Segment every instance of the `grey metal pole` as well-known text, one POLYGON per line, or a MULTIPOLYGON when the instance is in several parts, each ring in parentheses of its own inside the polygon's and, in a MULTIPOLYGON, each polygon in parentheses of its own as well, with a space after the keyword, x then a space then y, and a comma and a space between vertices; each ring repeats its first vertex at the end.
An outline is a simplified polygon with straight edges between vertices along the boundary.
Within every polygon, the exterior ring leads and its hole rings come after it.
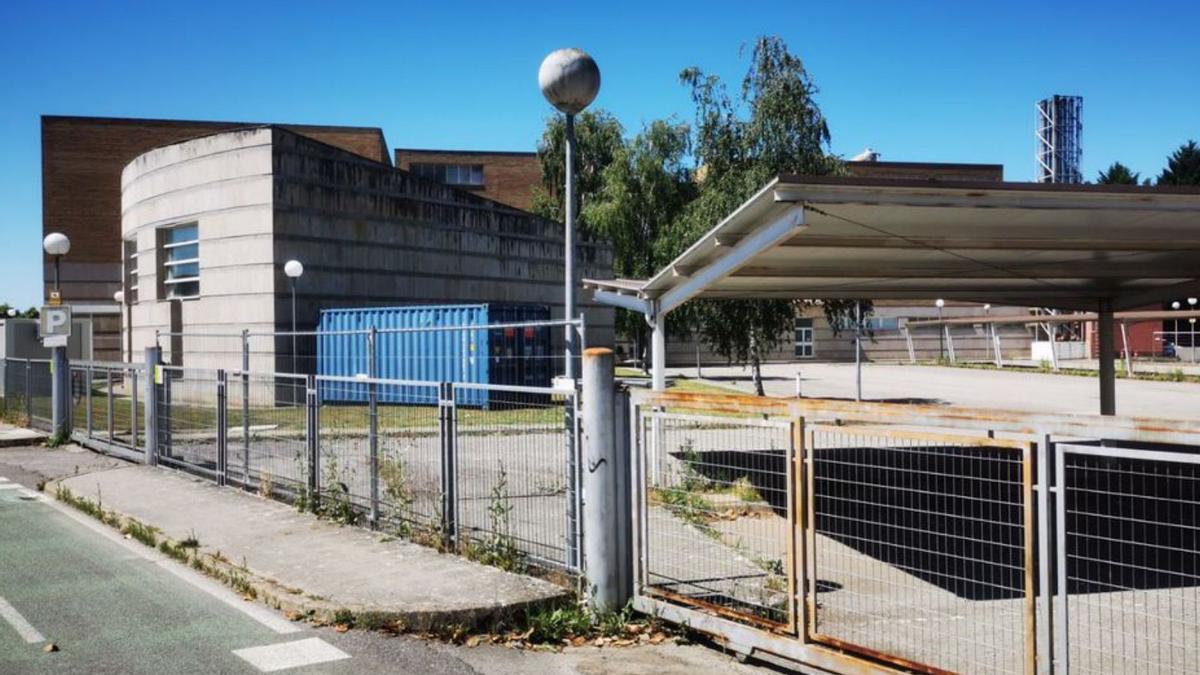
POLYGON ((1111 300, 1105 299, 1100 301, 1098 314, 1100 394, 1100 414, 1105 415, 1115 415, 1115 375, 1114 352, 1114 318, 1111 300))
MULTIPOLYGON (((576 314, 575 281, 575 217, 576 213, 575 176, 574 168, 576 147, 574 124, 574 115, 568 113, 566 116, 565 179, 564 276, 564 318, 568 320, 574 319, 576 314)), ((578 357, 574 326, 568 324, 565 329, 566 347, 566 361, 564 373, 567 378, 575 378, 575 359, 578 357)))
POLYGON ((157 346, 145 347, 146 383, 144 401, 144 416, 146 428, 145 449, 145 460, 147 465, 153 466, 157 464, 159 435, 157 410, 158 398, 156 383, 157 367, 161 362, 161 348, 157 346))
MULTIPOLYGON (((939 332, 939 361, 945 360, 944 333, 944 326, 943 330, 939 332)), ((939 323, 942 319, 942 309, 939 305, 938 309, 938 317, 939 323)))
MULTIPOLYGON (((52 417, 52 433, 54 438, 60 441, 64 441, 69 437, 70 429, 70 369, 67 348, 63 346, 52 347, 51 375, 52 417)), ((54 256, 55 291, 61 298, 60 281, 60 256, 54 256)))
POLYGON ((861 301, 856 301, 855 308, 856 323, 855 332, 855 351, 856 373, 856 401, 862 401, 862 355, 861 342, 862 330, 861 307, 861 301))
POLYGON ((250 425, 249 400, 250 395, 249 372, 250 367, 249 346, 249 329, 242 329, 242 370, 241 374, 242 386, 242 399, 241 403, 242 421, 242 468, 241 483, 243 488, 247 488, 249 483, 250 425))
POLYGON ((584 538, 584 562, 589 594, 588 602, 595 611, 611 611, 620 609, 629 598, 621 585, 621 569, 618 521, 624 511, 619 508, 617 471, 623 464, 616 455, 614 403, 613 351, 606 348, 591 348, 583 354, 583 377, 584 417, 583 432, 584 462, 583 489, 585 498, 583 512, 584 538))
POLYGON ((216 374, 216 385, 217 417, 216 421, 217 443, 216 481, 218 486, 226 486, 228 482, 228 458, 227 389, 227 372, 223 369, 219 369, 216 374))
POLYGON ((378 375, 377 362, 377 331, 376 327, 371 327, 368 336, 368 366, 369 370, 368 397, 369 425, 368 429, 369 455, 370 524, 372 528, 377 528, 379 521, 379 477, 377 388, 376 379, 378 375))
POLYGON ((292 342, 292 374, 298 373, 297 364, 297 337, 296 332, 297 328, 296 317, 296 281, 294 277, 290 277, 291 293, 291 320, 292 342))

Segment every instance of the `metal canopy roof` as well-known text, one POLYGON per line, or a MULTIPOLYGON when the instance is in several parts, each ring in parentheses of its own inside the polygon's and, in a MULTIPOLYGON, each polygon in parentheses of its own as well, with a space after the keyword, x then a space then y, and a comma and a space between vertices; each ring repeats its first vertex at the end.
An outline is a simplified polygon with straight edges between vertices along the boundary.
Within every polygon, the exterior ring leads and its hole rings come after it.
POLYGON ((1114 309, 1128 309, 1193 294, 1200 290, 1200 189, 989 182, 948 183, 857 178, 779 176, 648 281, 618 280, 584 280, 600 301, 652 314, 665 313, 691 298, 768 298, 927 299, 937 297, 1004 304, 1092 310, 1102 298, 1111 301, 1114 309))

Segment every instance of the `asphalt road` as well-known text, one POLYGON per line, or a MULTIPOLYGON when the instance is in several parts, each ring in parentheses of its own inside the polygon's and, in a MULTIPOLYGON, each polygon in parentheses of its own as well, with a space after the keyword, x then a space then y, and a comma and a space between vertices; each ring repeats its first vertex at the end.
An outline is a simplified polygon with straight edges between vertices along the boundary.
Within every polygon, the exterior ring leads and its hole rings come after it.
POLYGON ((244 601, 225 588, 160 555, 6 478, 0 482, 0 673, 247 673, 270 672, 309 673, 473 673, 477 671, 444 649, 416 639, 353 631, 345 633, 288 622, 258 603, 244 601), (51 642, 59 651, 43 650, 51 642))

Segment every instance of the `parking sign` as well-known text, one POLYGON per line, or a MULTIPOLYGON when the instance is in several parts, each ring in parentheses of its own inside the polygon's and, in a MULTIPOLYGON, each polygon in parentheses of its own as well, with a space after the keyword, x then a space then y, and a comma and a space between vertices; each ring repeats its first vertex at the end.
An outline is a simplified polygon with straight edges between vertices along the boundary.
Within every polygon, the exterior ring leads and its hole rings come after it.
POLYGON ((64 346, 72 331, 72 315, 70 306, 45 306, 41 309, 39 326, 42 339, 45 346, 64 346))

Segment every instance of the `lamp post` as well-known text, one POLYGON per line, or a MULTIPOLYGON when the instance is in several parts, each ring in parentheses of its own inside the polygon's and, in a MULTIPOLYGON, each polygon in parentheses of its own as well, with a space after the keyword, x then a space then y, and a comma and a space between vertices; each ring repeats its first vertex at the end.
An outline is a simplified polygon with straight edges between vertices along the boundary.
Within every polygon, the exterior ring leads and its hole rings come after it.
POLYGON ((14 308, 9 308, 7 311, 7 316, 10 318, 14 318, 18 315, 18 311, 14 308))
MULTIPOLYGON (((1190 328, 1189 333, 1189 343, 1193 364, 1196 360, 1195 324, 1196 322, 1195 317, 1189 319, 1190 328)), ((1190 310, 1195 310, 1197 304, 1200 300, 1196 297, 1189 297, 1186 299, 1190 310)))
MULTIPOLYGON (((939 362, 944 360, 944 343, 945 327, 939 324, 939 362)), ((943 313, 942 313, 945 303, 944 299, 938 298, 935 302, 939 323, 942 319, 943 313)))
MULTIPOLYGON (((69 364, 67 358, 67 345, 58 344, 52 347, 51 375, 52 391, 52 427, 54 437, 59 440, 65 439, 69 432, 69 411, 68 406, 70 386, 69 364)), ((47 235, 43 241, 44 252, 54 258, 54 298, 61 300, 60 259, 70 251, 70 239, 62 233, 55 232, 47 235)))
POLYGON ((123 330, 128 336, 125 347, 127 347, 128 357, 124 357, 124 351, 122 357, 128 359, 126 362, 132 361, 132 354, 131 337, 132 325, 130 313, 125 301, 125 294, 123 290, 118 290, 113 295, 113 300, 122 307, 125 320, 125 326, 123 330))
POLYGON ((297 363, 296 306, 296 285, 297 281, 302 275, 304 270, 303 265, 300 261, 293 259, 285 263, 284 272, 290 281, 291 301, 291 322, 292 344, 292 374, 298 373, 297 363))
MULTIPOLYGON (((567 320, 573 320, 576 314, 575 283, 575 228, 576 202, 574 169, 576 146, 574 127, 574 116, 581 112, 595 99, 600 87, 600 72, 594 60, 582 50, 569 48, 556 50, 545 57, 539 69, 538 82, 543 95, 550 104, 566 115, 565 128, 565 177, 564 194, 565 198, 564 263, 564 315, 567 320)), ((578 356, 575 327, 568 325, 566 331, 565 376, 573 379, 575 375, 575 361, 578 356)))
MULTIPOLYGON (((1175 349, 1177 349, 1179 345, 1178 334, 1178 317, 1173 318, 1172 344, 1175 349)), ((1171 306, 1172 310, 1179 310, 1181 306, 1180 301, 1172 301, 1171 306)))

